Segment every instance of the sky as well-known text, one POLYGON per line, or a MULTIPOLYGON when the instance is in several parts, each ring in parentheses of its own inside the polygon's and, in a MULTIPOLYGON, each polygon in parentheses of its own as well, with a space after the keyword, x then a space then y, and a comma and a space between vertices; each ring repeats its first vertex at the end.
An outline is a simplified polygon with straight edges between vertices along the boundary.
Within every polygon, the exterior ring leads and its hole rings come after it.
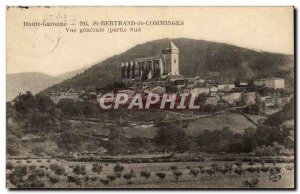
MULTIPOLYGON (((97 63, 111 56, 122 53, 138 44, 153 40, 164 38, 187 38, 226 43, 257 50, 287 54, 294 54, 294 44, 293 7, 287 7, 60 7, 44 8, 32 7, 28 9, 12 8, 7 9, 7 73, 34 72, 40 72, 55 76, 66 72, 83 68, 97 63), (87 21, 90 29, 94 21, 158 21, 156 20, 183 21, 185 25, 171 26, 141 26, 141 32, 123 32, 107 33, 108 27, 104 26, 105 32, 78 33, 83 26, 79 26, 80 21, 87 21), (78 31, 74 33, 67 32, 65 26, 46 27, 24 26, 24 22, 67 22, 69 27, 75 27, 78 31), (73 22, 77 26, 70 26, 73 22)), ((119 26, 109 26, 118 28, 119 26)))

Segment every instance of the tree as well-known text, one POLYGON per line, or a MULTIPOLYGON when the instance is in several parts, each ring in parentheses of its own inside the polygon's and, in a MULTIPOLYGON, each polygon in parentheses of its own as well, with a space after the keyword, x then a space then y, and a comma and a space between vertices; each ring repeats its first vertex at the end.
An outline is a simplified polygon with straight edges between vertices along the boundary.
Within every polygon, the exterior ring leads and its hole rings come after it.
POLYGON ((21 93, 13 100, 15 103, 14 105, 17 112, 23 115, 29 113, 32 109, 36 108, 36 105, 34 97, 30 91, 28 91, 24 94, 21 94, 21 93))
POLYGON ((244 130, 243 139, 243 151, 246 152, 251 152, 256 144, 256 136, 255 138, 256 129, 252 128, 247 128, 244 130))
POLYGON ((140 175, 147 179, 151 176, 151 173, 148 171, 143 171, 139 174, 142 174, 140 175))
POLYGON ((64 114, 71 115, 78 115, 79 112, 78 107, 75 103, 73 99, 69 99, 65 98, 67 99, 62 99, 58 102, 57 107, 61 109, 64 114))
POLYGON ((98 163, 94 163, 92 169, 93 172, 100 174, 102 172, 103 166, 102 165, 98 163))
POLYGON ((81 144, 81 140, 79 136, 75 133, 67 131, 63 133, 57 138, 56 143, 60 149, 64 150, 68 152, 77 150, 80 146, 81 144))
POLYGON ((127 142, 124 131, 122 129, 113 127, 114 128, 110 128, 110 133, 108 137, 109 138, 108 145, 108 150, 111 155, 118 155, 123 152, 127 150, 127 142))
POLYGON ((35 96, 36 105, 38 110, 40 111, 38 112, 45 112, 53 114, 55 110, 55 106, 53 102, 50 98, 50 97, 43 95, 38 94, 38 95, 35 96))
POLYGON ((83 165, 77 165, 73 168, 73 172, 78 175, 85 175, 86 173, 86 167, 83 165))
POLYGON ((154 136, 154 141, 158 147, 164 151, 165 153, 169 151, 183 152, 188 150, 190 148, 191 142, 184 131, 180 128, 178 126, 168 125, 162 125, 157 131, 155 137, 154 136))

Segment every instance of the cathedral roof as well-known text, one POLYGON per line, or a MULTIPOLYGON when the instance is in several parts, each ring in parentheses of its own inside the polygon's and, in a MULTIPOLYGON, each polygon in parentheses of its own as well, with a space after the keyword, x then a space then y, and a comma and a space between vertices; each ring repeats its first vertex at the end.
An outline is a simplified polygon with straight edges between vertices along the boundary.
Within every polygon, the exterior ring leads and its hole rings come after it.
POLYGON ((171 41, 170 40, 171 48, 172 49, 177 49, 178 51, 178 47, 171 41))

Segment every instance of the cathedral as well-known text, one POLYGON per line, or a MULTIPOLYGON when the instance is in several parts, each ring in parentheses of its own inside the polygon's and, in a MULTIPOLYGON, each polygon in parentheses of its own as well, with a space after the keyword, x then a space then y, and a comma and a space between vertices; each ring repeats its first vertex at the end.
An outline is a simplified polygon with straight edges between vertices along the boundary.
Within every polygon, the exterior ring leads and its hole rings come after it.
POLYGON ((152 57, 140 58, 136 58, 131 61, 122 63, 122 82, 128 85, 135 82, 161 78, 162 75, 179 75, 179 50, 171 40, 169 48, 163 49, 161 56, 152 57))

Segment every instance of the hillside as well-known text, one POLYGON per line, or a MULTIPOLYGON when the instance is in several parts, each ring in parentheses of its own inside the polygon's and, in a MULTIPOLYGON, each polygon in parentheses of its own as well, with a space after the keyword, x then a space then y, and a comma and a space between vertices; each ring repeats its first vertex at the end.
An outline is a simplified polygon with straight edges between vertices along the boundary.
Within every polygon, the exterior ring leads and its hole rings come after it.
POLYGON ((25 93, 26 91, 30 91, 34 94, 35 94, 53 85, 61 82, 78 74, 82 72, 86 69, 78 69, 80 70, 76 70, 65 73, 58 76, 52 76, 42 73, 33 72, 19 73, 11 74, 7 74, 6 78, 7 82, 7 101, 13 100, 19 93, 25 93))
MULTIPOLYGON (((260 52, 231 45, 200 40, 180 38, 181 39, 172 39, 172 40, 180 50, 179 60, 180 62, 180 71, 184 76, 189 77, 199 75, 204 78, 222 77, 231 79, 242 78, 277 77, 284 77, 289 83, 293 83, 294 60, 292 55, 287 55, 264 52, 260 52)), ((120 76, 121 62, 130 60, 137 57, 143 57, 160 55, 162 49, 169 46, 169 39, 158 39, 160 40, 151 41, 137 45, 121 54, 113 56, 93 66, 82 73, 70 79, 64 81, 51 87, 43 92, 47 92, 61 88, 90 89, 90 90, 120 81, 120 76)))

